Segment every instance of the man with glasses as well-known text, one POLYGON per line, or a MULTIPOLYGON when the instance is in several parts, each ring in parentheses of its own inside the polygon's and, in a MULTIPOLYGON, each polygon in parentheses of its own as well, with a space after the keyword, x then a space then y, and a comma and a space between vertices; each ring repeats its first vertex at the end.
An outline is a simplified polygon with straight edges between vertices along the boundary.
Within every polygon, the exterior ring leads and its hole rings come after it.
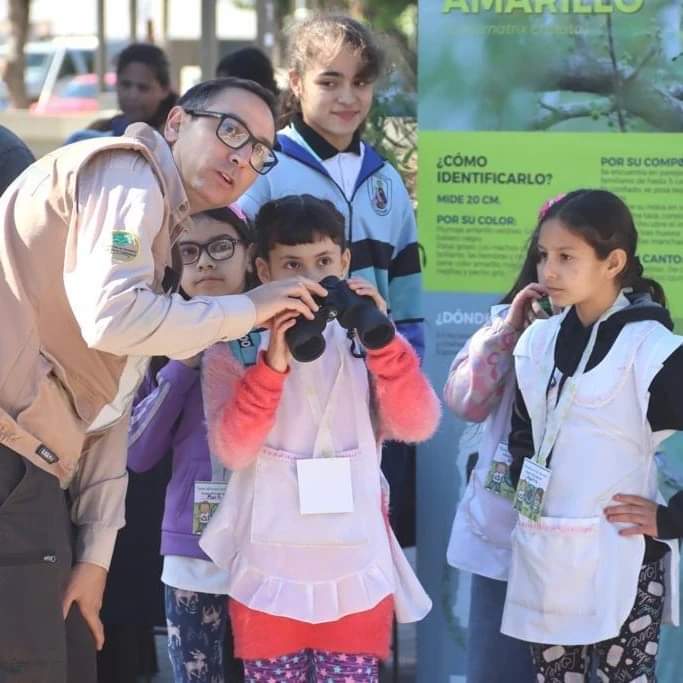
MULTIPOLYGON (((102 626, 98 617, 107 571, 118 528, 124 524, 128 414, 132 397, 152 355, 189 358, 217 341, 238 338, 287 309, 312 318, 317 307, 311 295, 326 293, 319 285, 301 278, 271 283, 234 297, 197 297, 187 301, 173 291, 182 265, 173 247, 193 214, 233 203, 258 177, 273 168, 274 104, 271 94, 254 83, 233 78, 201 83, 187 92, 170 112, 162 137, 142 122, 129 127, 123 137, 90 140, 63 147, 33 164, 0 200, 3 237, 0 241, 0 312, 4 321, 0 353, 0 679, 4 683, 90 683, 95 680, 94 646, 102 647, 102 626)), ((219 258, 235 247, 225 242, 203 246, 219 258)))

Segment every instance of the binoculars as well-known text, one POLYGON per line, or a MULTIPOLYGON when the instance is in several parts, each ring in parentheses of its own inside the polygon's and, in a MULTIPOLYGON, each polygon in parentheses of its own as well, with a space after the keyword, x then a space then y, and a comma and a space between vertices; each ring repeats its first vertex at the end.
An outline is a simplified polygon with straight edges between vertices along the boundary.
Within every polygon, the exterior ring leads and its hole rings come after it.
POLYGON ((346 282, 334 276, 328 276, 319 283, 329 292, 326 297, 314 297, 319 307, 314 319, 310 320, 301 316, 293 326, 285 332, 285 339, 294 358, 301 362, 310 362, 320 357, 325 349, 326 343, 322 333, 330 320, 337 319, 341 326, 348 330, 356 330, 362 344, 369 349, 379 349, 391 342, 395 335, 394 325, 387 316, 380 311, 370 297, 358 295, 350 289, 346 282))

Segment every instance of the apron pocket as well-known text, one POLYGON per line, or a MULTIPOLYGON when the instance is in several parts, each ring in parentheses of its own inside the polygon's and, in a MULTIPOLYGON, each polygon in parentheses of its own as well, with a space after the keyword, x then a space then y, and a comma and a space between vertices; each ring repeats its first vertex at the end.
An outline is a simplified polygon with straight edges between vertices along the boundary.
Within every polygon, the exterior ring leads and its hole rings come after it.
POLYGON ((368 543, 364 517, 358 512, 359 504, 355 497, 362 491, 358 451, 338 453, 338 457, 349 457, 350 461, 355 510, 348 513, 310 514, 302 515, 299 511, 299 491, 297 474, 296 457, 282 451, 270 451, 264 450, 257 459, 255 471, 254 496, 252 507, 251 539, 252 543, 306 547, 344 547, 361 546, 368 543))
POLYGON ((520 518, 513 534, 513 547, 507 595, 509 601, 540 613, 570 616, 591 616, 596 614, 597 592, 597 574, 599 563, 599 531, 600 517, 582 518, 565 518, 543 517, 536 523, 520 518))
POLYGON ((511 501, 486 489, 478 478, 478 473, 474 472, 472 476, 472 494, 464 507, 469 520, 470 526, 473 532, 492 545, 509 550, 511 546, 511 535, 517 519, 517 513, 512 507, 511 501))

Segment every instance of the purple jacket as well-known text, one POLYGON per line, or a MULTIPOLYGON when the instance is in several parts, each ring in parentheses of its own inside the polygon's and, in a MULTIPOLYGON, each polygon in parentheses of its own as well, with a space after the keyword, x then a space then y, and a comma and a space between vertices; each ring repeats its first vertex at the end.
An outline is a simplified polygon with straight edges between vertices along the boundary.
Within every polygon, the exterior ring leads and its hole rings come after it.
POLYGON ((199 369, 190 368, 179 361, 170 360, 157 374, 157 387, 148 376, 142 386, 132 412, 129 435, 128 467, 139 473, 149 470, 168 454, 172 454, 172 474, 166 493, 161 542, 161 555, 178 555, 209 559, 198 546, 199 535, 192 534, 192 518, 195 481, 211 481, 211 465, 203 407, 199 369))

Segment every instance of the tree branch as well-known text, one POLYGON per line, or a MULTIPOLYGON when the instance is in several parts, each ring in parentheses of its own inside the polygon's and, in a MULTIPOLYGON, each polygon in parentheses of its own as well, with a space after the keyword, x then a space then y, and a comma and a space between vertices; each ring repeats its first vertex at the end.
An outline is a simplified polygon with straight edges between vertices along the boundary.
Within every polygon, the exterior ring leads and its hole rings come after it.
MULTIPOLYGON (((527 85, 532 89, 539 91, 550 91, 565 90, 611 97, 617 95, 613 66, 608 59, 593 57, 589 55, 576 53, 550 62, 548 69, 527 85)), ((624 110, 643 119, 657 129, 672 132, 683 132, 683 103, 667 90, 641 77, 631 78, 636 70, 632 67, 616 64, 622 85, 621 104, 624 110)))
POLYGON ((609 12, 606 17, 608 44, 608 48, 614 76, 615 90, 615 109, 620 131, 625 132, 626 128, 624 115, 621 106, 621 101, 622 87, 620 70, 618 68, 613 34, 611 14, 609 12))
POLYGON ((631 81, 637 78, 644 67, 648 64, 650 60, 660 52, 660 47, 657 45, 653 45, 645 54, 638 65, 634 68, 632 72, 628 75, 627 80, 631 81))
POLYGON ((10 0, 8 8, 8 18, 10 26, 3 79, 6 83, 11 104, 15 108, 26 108, 30 105, 26 91, 24 75, 25 65, 24 49, 28 34, 29 24, 29 10, 30 0, 10 0))
POLYGON ((676 85, 668 87, 668 92, 670 96, 678 100, 683 100, 683 85, 676 85))
POLYGON ((606 103, 603 101, 595 101, 554 106, 549 105, 541 101, 539 104, 542 110, 531 123, 531 128, 535 130, 544 130, 564 121, 579 118, 594 117, 597 115, 607 115, 615 111, 616 104, 611 100, 606 103))

